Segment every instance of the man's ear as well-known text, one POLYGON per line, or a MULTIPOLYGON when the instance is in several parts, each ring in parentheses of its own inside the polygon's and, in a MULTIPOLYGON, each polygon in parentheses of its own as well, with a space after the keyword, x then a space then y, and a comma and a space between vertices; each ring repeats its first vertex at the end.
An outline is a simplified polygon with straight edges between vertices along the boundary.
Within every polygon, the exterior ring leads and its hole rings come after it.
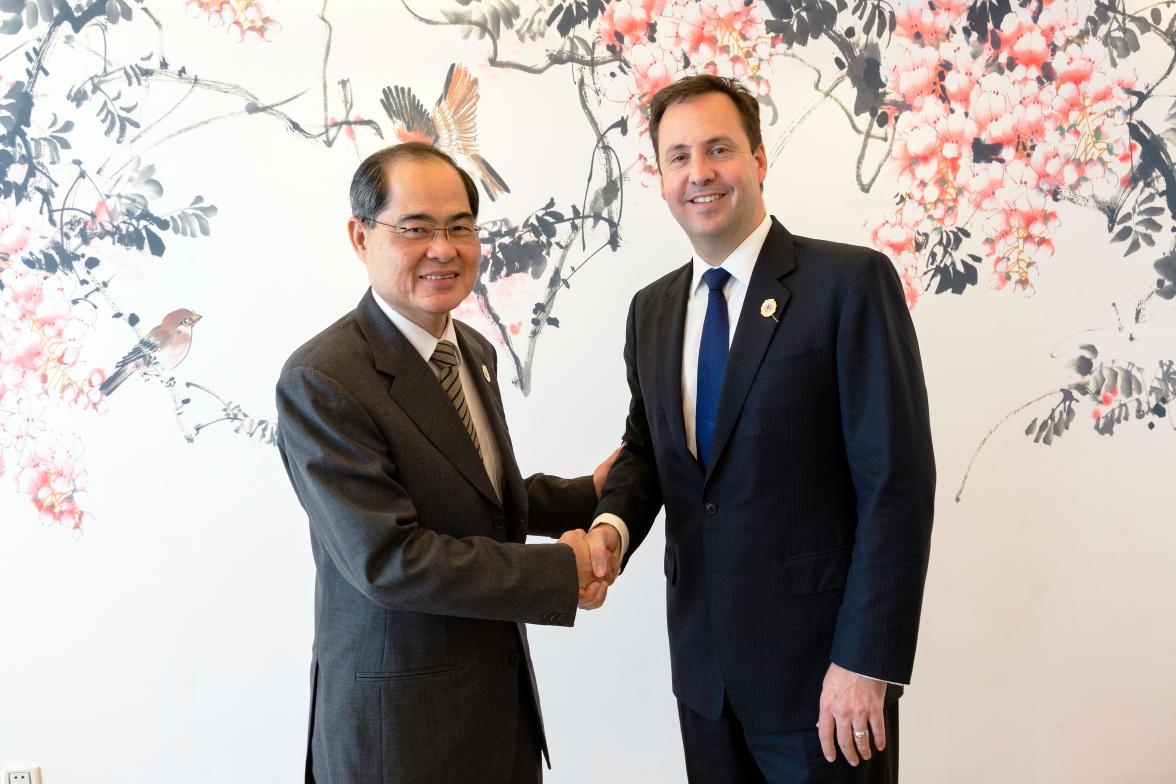
POLYGON ((348 221, 347 227, 350 241, 354 251, 361 261, 366 264, 367 263, 366 254, 367 252, 366 247, 368 228, 366 222, 357 217, 353 216, 348 221))
POLYGON ((754 153, 753 156, 756 162, 759 182, 762 190, 768 169, 765 146, 761 143, 754 153))

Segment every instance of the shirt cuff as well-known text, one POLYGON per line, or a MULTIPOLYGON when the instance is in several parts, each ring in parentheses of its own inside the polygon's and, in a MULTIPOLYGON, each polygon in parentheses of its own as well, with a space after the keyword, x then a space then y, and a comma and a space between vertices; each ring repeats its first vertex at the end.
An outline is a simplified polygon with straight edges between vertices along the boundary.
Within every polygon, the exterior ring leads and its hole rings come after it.
POLYGON ((857 673, 847 669, 846 671, 863 678, 874 681, 886 683, 891 685, 902 686, 907 686, 910 684, 888 681, 883 679, 857 673))
POLYGON ((590 527, 590 530, 602 524, 607 524, 611 525, 619 532, 621 539, 621 556, 624 557, 628 550, 629 542, 629 533, 626 525, 622 519, 614 514, 605 512, 597 516, 590 527))

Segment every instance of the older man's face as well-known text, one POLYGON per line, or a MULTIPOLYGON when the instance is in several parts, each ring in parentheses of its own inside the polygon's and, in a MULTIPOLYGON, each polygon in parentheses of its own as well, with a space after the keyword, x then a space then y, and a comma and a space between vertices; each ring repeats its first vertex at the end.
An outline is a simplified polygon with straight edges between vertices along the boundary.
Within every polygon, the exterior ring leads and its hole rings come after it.
POLYGON ((480 244, 476 236, 466 241, 451 242, 443 230, 434 241, 414 241, 381 224, 428 230, 459 225, 472 226, 474 222, 467 194, 458 173, 443 161, 426 158, 418 160, 408 159, 392 164, 388 169, 389 199, 381 213, 372 217, 381 222, 370 227, 353 217, 349 223, 349 231, 356 254, 366 266, 373 290, 397 311, 438 338, 446 325, 446 316, 468 296, 475 285, 480 259, 480 244))

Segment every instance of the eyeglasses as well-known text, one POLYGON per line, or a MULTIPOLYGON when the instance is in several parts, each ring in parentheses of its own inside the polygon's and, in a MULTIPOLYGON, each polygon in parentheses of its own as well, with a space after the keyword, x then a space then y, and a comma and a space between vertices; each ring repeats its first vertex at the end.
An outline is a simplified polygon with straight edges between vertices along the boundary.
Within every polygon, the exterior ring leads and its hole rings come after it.
POLYGON ((365 218, 369 222, 381 225, 390 229, 403 241, 415 244, 431 244, 435 243, 439 235, 444 232, 449 243, 456 245, 463 245, 478 242, 478 232, 480 227, 467 223, 461 223, 443 227, 432 225, 409 225, 405 226, 390 224, 371 218, 365 218))

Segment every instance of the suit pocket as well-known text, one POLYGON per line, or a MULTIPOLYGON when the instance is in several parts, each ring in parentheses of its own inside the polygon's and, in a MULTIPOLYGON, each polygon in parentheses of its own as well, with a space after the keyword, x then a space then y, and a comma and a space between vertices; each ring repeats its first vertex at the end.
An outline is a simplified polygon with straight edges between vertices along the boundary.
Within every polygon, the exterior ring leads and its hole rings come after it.
POLYGON ((355 677, 356 682, 384 682, 444 675, 454 672, 459 668, 454 664, 441 664, 433 666, 426 666, 414 669, 399 670, 392 672, 375 671, 367 672, 356 672, 355 677))
POLYGON ((793 557, 785 560, 785 572, 789 595, 800 596, 839 589, 844 587, 852 557, 852 546, 831 551, 793 557))
POLYGON ((676 584, 677 560, 674 551, 667 547, 664 556, 664 572, 668 585, 672 586, 676 584))
POLYGON ((814 370, 821 366, 824 352, 822 349, 815 349, 802 353, 783 357, 766 359, 761 364, 756 376, 757 381, 769 378, 814 370))
POLYGON ((386 610, 382 645, 372 650, 372 657, 356 662, 355 682, 379 682, 436 676, 454 672, 459 668, 448 645, 448 617, 421 613, 386 610))

